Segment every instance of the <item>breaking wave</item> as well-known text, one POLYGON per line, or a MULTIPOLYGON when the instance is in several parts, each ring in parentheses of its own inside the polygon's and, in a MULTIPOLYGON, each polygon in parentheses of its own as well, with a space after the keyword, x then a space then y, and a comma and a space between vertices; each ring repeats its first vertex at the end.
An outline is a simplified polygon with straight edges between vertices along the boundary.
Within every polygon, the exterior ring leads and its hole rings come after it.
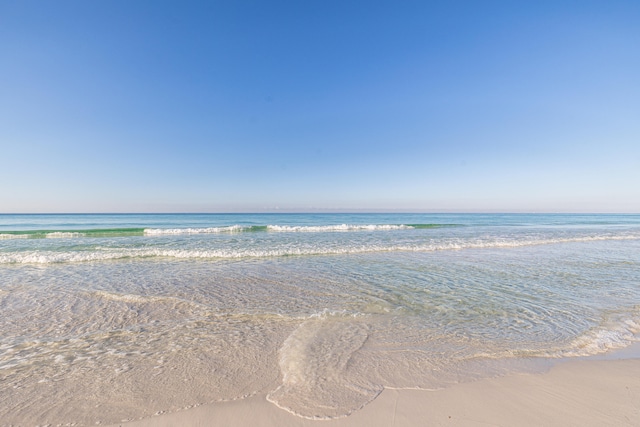
POLYGON ((134 259, 160 257, 182 259, 222 259, 261 258, 298 256, 356 254, 382 252, 429 252, 455 250, 493 248, 515 248, 528 246, 560 244, 564 243, 624 240, 639 240, 640 234, 628 234, 626 235, 603 235, 580 237, 556 238, 528 238, 512 239, 502 238, 466 240, 456 239, 409 244, 386 244, 382 243, 366 244, 349 243, 342 245, 325 244, 303 245, 294 243, 267 248, 263 247, 225 247, 205 249, 179 249, 154 247, 140 248, 101 248, 92 250, 76 251, 31 250, 0 253, 0 264, 18 264, 31 263, 42 264, 76 262, 100 261, 130 258, 134 259))
POLYGON ((19 239, 64 238, 116 237, 141 236, 164 236, 229 233, 256 232, 301 232, 312 233, 335 232, 366 231, 385 231, 415 229, 424 229, 457 226, 453 224, 372 224, 366 225, 340 224, 338 225, 297 226, 285 225, 254 225, 248 226, 236 225, 213 227, 171 228, 124 228, 102 229, 72 230, 41 230, 7 231, 0 232, 0 240, 19 239))
POLYGON ((145 228, 111 228, 109 229, 96 229, 74 230, 35 230, 13 231, 4 231, 0 232, 0 240, 17 239, 31 239, 54 238, 71 238, 94 237, 119 237, 140 236, 144 235, 145 228))

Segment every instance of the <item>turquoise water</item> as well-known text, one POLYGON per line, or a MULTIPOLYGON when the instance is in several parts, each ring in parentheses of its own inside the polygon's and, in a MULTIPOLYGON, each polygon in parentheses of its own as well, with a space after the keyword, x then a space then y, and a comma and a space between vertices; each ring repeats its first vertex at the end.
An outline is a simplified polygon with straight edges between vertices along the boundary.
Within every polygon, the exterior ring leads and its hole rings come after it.
POLYGON ((0 215, 0 401, 0 418, 9 423, 113 423, 216 401, 236 399, 259 393, 281 408, 307 418, 333 418, 347 415, 374 399, 384 387, 433 389, 485 376, 539 368, 541 362, 604 353, 637 343, 640 330, 640 215, 374 214, 184 214, 180 215, 0 215))

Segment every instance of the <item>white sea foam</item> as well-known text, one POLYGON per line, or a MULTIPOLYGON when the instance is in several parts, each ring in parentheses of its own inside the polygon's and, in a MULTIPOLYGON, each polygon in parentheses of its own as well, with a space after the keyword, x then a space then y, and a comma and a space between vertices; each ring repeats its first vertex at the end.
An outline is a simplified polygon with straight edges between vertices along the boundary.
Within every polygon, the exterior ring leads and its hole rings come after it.
POLYGON ((572 343, 570 350, 561 352, 557 355, 564 357, 586 356, 604 353, 612 350, 625 348, 634 342, 640 341, 638 334, 640 331, 640 318, 626 319, 617 323, 595 328, 576 338, 572 343))
POLYGON ((84 233, 74 232, 52 232, 50 233, 46 233, 45 236, 47 238, 74 238, 86 236, 85 235, 84 233))
POLYGON ((297 226, 275 225, 268 225, 266 230, 274 232, 333 232, 356 231, 371 231, 392 230, 411 229, 415 227, 404 225, 374 225, 376 224, 364 225, 341 224, 339 225, 313 226, 297 226))
POLYGON ((12 234, 0 233, 0 240, 19 239, 27 239, 29 236, 25 234, 12 234))
POLYGON ((543 349, 510 350, 492 353, 481 352, 475 355, 478 357, 492 359, 506 359, 516 357, 532 357, 555 358, 582 357, 592 356, 609 352, 609 351, 622 349, 640 340, 640 313, 637 311, 623 319, 611 320, 590 329, 578 336, 569 343, 560 347, 543 349))
POLYGON ((240 248, 194 249, 134 248, 118 248, 89 251, 55 251, 37 250, 0 253, 0 264, 16 264, 31 263, 40 264, 97 261, 131 258, 141 258, 164 257, 182 259, 215 259, 264 258, 290 256, 330 255, 353 254, 383 252, 428 252, 454 250, 494 248, 515 248, 529 246, 581 242, 628 240, 639 240, 640 235, 630 234, 628 235, 610 235, 546 239, 508 239, 466 240, 460 239, 437 241, 424 244, 393 245, 377 244, 348 244, 344 246, 324 245, 320 244, 309 246, 284 245, 280 247, 258 248, 248 246, 240 248))
POLYGON ((35 234, 39 237, 50 238, 72 238, 83 237, 87 234, 78 232, 47 232, 49 233, 31 234, 0 234, 0 240, 17 239, 27 239, 32 238, 35 234))
POLYGON ((164 235, 199 234, 206 234, 227 233, 265 230, 271 232, 305 232, 309 233, 320 232, 336 232, 359 231, 375 231, 394 230, 411 229, 415 227, 404 225, 394 225, 378 224, 362 225, 340 224, 338 225, 310 226, 269 225, 265 226, 244 226, 236 225, 220 227, 196 228, 153 229, 145 229, 144 234, 149 236, 164 235))
POLYGON ((198 234, 205 234, 228 233, 239 232, 244 231, 248 228, 238 225, 234 225, 230 226, 220 227, 196 228, 185 228, 163 229, 145 229, 144 234, 149 236, 164 235, 198 234))

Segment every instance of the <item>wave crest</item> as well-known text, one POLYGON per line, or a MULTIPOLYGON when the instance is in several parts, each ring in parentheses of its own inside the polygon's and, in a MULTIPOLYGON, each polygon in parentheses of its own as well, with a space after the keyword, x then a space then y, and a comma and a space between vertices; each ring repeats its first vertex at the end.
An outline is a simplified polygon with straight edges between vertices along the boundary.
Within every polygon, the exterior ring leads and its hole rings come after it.
POLYGON ((458 239, 439 242, 430 242, 425 244, 391 245, 379 244, 335 246, 288 246, 265 248, 246 247, 242 248, 186 249, 146 248, 116 248, 87 251, 50 251, 38 250, 0 253, 0 264, 13 264, 34 263, 41 264, 75 262, 100 261, 131 258, 141 258, 164 257, 182 259, 218 259, 263 258, 294 256, 356 254, 382 252, 429 252, 453 250, 494 248, 515 248, 528 246, 583 242, 627 240, 640 240, 640 234, 621 235, 592 236, 568 238, 511 240, 501 239, 467 241, 458 239))

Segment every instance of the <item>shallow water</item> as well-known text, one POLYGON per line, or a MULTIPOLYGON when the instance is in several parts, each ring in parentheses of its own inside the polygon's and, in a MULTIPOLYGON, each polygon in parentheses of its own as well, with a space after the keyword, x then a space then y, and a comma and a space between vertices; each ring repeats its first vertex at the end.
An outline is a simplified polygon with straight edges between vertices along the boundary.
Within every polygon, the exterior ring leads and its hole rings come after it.
POLYGON ((485 376, 536 368, 549 359, 599 354, 637 342, 640 329, 640 215, 335 215, 0 215, 0 419, 9 424, 119 422, 206 403, 264 393, 277 406, 307 418, 332 418, 348 415, 376 397, 384 387, 433 389, 485 376))

